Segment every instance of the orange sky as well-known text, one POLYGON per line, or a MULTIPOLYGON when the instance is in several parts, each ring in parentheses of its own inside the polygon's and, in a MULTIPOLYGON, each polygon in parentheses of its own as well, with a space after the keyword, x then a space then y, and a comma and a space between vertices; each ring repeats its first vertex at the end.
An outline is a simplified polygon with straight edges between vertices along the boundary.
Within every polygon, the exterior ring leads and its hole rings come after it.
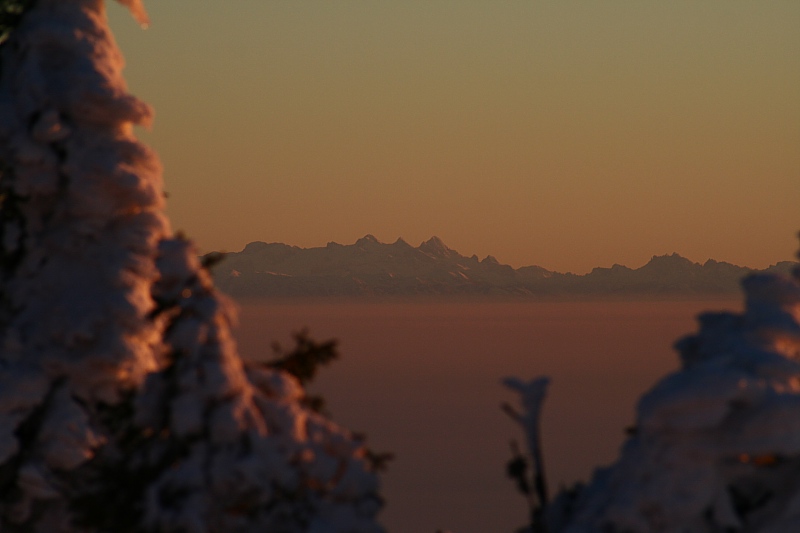
POLYGON ((800 215, 800 1, 783 1, 633 2, 418 0, 386 2, 168 0, 146 2, 153 24, 144 32, 116 5, 109 5, 112 26, 129 64, 126 73, 132 91, 156 107, 155 128, 142 136, 163 158, 172 224, 192 236, 203 250, 238 250, 252 240, 277 241, 308 247, 335 241, 348 244, 369 232, 388 243, 400 236, 414 245, 435 234, 464 255, 491 255, 514 266, 536 264, 553 270, 580 272, 617 262, 637 268, 655 254, 677 252, 699 262, 712 257, 757 268, 793 257, 800 215))

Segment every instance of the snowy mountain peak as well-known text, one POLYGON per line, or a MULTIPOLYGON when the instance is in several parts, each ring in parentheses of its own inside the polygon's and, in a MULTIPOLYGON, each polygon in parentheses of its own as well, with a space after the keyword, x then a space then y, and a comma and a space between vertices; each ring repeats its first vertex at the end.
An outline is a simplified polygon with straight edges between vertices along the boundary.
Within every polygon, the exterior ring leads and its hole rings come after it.
MULTIPOLYGON (((372 235, 366 235, 353 244, 328 243, 325 247, 307 249, 276 243, 250 243, 243 252, 225 254, 225 268, 215 270, 218 286, 238 297, 275 296, 473 294, 505 294, 518 296, 547 297, 562 295, 612 295, 616 297, 652 294, 709 295, 736 294, 739 290, 739 281, 754 269, 711 261, 702 266, 676 254, 655 256, 645 266, 634 269, 617 264, 610 267, 599 267, 584 275, 563 274, 532 265, 515 269, 498 261, 494 256, 464 256, 449 248, 439 237, 433 237, 414 248, 400 237, 391 244, 381 243, 372 235), (240 275, 231 275, 235 269, 240 275)), ((795 263, 787 262, 768 271, 787 274, 794 268, 795 263)))
POLYGON ((250 253, 265 249, 269 245, 262 241, 255 241, 247 244, 243 250, 243 253, 250 253))
POLYGON ((256 241, 248 244, 244 247, 243 253, 251 254, 254 253, 259 253, 274 252, 278 250, 284 251, 285 250, 289 250, 294 247, 281 243, 268 243, 260 241, 256 241))
POLYGON ((375 244, 381 244, 376 237, 371 234, 368 234, 363 237, 359 239, 356 241, 356 245, 375 244))
POLYGON ((676 265, 691 265, 695 263, 677 253, 673 252, 672 254, 656 255, 652 256, 649 262, 650 263, 675 264, 676 265))
POLYGON ((450 256, 453 252, 439 237, 433 236, 428 240, 420 244, 419 249, 420 250, 426 253, 438 256, 450 256))

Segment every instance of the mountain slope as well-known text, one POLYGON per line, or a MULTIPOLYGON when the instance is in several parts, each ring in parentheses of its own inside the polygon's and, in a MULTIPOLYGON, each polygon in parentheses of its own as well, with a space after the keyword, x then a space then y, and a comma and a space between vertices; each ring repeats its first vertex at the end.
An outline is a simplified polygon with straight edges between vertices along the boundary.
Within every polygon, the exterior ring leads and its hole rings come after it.
MULTIPOLYGON (((218 287, 237 297, 356 296, 409 296, 422 295, 525 296, 679 295, 718 295, 738 292, 739 280, 754 270, 711 260, 701 265, 675 254, 654 257, 643 267, 634 270, 617 264, 609 268, 596 268, 586 275, 565 274, 549 271, 539 266, 528 266, 517 269, 501 264, 491 255, 481 260, 476 256, 467 257, 450 248, 436 236, 415 247, 400 239, 390 244, 379 242, 373 235, 367 235, 349 246, 330 242, 326 246, 306 249, 279 243, 252 242, 240 252, 226 254, 213 271, 218 287)), ((767 270, 789 272, 795 263, 785 261, 767 270)))

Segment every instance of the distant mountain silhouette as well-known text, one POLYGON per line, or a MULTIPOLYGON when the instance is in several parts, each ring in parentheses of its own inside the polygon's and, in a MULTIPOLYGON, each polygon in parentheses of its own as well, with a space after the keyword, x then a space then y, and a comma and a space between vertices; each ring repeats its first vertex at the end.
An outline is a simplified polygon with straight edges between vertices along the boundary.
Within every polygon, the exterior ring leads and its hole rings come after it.
MULTIPOLYGON (((361 296, 397 296, 438 295, 543 297, 574 296, 625 296, 646 295, 665 296, 720 295, 737 293, 741 278, 756 270, 711 260, 701 265, 675 254, 654 257, 643 267, 634 270, 617 264, 609 268, 596 268, 584 275, 552 272, 536 265, 514 269, 489 256, 481 260, 476 256, 467 257, 450 248, 439 237, 433 237, 415 248, 401 239, 389 244, 379 242, 373 235, 367 235, 349 246, 332 242, 323 247, 305 249, 280 243, 252 242, 240 252, 229 253, 212 269, 217 285, 235 297, 361 296)), ((797 263, 785 261, 765 270, 789 273, 797 263)))

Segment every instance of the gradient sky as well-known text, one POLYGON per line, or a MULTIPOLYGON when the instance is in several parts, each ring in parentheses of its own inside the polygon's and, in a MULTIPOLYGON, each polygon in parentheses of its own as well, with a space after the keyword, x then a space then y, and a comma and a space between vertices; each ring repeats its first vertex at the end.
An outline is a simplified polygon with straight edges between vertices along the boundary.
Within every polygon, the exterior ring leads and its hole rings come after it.
POLYGON ((638 268, 653 255, 676 252, 698 262, 710 257, 756 268, 794 257, 800 220, 800 7, 798 0, 671 0, 667 2, 617 1, 398 0, 394 1, 153 0, 146 2, 153 24, 144 32, 113 1, 109 7, 110 22, 128 62, 126 74, 131 90, 156 108, 155 127, 141 135, 163 158, 172 224, 194 238, 202 250, 239 250, 250 240, 277 241, 308 247, 334 241, 347 244, 368 233, 387 243, 401 237, 415 245, 435 234, 464 255, 494 255, 503 263, 577 272, 618 263, 638 268))

